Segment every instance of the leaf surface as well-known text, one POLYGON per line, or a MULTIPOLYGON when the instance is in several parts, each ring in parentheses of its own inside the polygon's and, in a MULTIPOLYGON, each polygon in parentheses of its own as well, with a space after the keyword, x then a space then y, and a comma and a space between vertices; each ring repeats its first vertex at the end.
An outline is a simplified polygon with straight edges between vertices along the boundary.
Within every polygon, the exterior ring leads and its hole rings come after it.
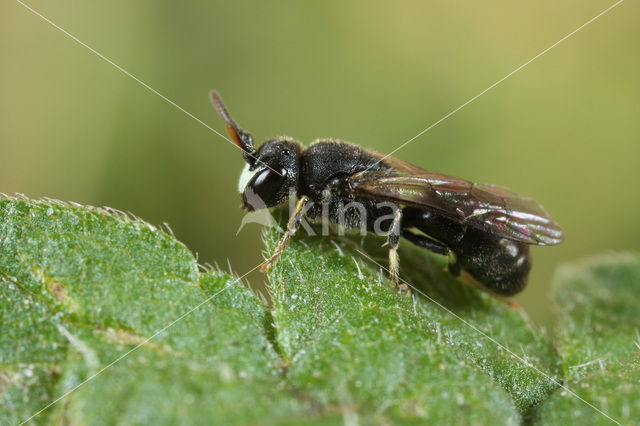
POLYGON ((564 361, 566 380, 566 389, 559 389, 538 409, 537 418, 546 424, 611 424, 615 422, 623 424, 640 424, 640 255, 627 253, 603 255, 562 267, 557 273, 554 280, 554 295, 558 310, 559 321, 558 346, 564 361))
MULTIPOLYGON (((357 406, 376 407, 377 413, 393 420, 427 419, 432 420, 456 419, 482 423, 499 417, 504 422, 516 421, 518 410, 525 411, 545 398, 557 386, 552 379, 559 368, 555 352, 545 340, 533 332, 521 314, 451 277, 440 258, 409 248, 401 251, 401 267, 417 290, 410 298, 393 289, 380 265, 386 266, 386 251, 379 248, 381 241, 376 239, 361 245, 358 239, 308 237, 294 239, 270 275, 278 342, 289 368, 288 380, 323 404, 338 404, 342 401, 353 401, 357 406)), ((272 252, 280 236, 276 231, 267 234, 267 245, 272 252)))

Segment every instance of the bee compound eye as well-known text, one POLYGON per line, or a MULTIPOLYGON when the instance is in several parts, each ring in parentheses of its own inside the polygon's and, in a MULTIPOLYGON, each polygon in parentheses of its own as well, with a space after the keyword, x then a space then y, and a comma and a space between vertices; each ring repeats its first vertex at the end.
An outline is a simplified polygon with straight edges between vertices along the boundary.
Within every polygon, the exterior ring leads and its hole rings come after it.
POLYGON ((282 169, 276 171, 269 168, 266 168, 256 173, 247 186, 245 193, 246 202, 256 209, 258 208, 270 206, 273 200, 285 179, 286 175, 286 170, 282 169))

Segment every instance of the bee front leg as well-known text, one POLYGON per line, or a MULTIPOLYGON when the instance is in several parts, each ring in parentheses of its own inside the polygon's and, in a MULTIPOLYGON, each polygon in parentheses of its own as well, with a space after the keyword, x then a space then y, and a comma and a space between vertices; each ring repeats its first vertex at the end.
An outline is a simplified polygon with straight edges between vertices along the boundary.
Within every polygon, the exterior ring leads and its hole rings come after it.
POLYGON ((399 289, 402 293, 407 295, 410 294, 409 287, 404 283, 399 283, 399 258, 397 250, 401 233, 401 228, 402 212, 399 208, 396 213, 388 233, 389 257, 389 269, 391 277, 396 289, 399 289))
POLYGON ((261 270, 266 273, 270 267, 273 266, 284 251, 291 237, 294 235, 298 228, 300 220, 304 212, 304 209, 309 199, 307 196, 302 196, 297 204, 294 212, 288 222, 287 229, 280 242, 277 248, 271 257, 261 265, 261 270))

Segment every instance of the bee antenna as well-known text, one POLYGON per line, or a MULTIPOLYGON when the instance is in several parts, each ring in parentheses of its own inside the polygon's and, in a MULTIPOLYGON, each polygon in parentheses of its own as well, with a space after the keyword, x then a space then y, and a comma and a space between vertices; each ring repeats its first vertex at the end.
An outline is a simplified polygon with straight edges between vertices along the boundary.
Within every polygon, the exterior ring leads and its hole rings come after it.
POLYGON ((251 134, 243 130, 232 118, 218 93, 214 89, 210 93, 210 97, 213 104, 219 114, 225 123, 227 132, 232 139, 244 152, 243 156, 247 162, 252 163, 256 161, 254 155, 256 151, 253 142, 253 138, 251 134))

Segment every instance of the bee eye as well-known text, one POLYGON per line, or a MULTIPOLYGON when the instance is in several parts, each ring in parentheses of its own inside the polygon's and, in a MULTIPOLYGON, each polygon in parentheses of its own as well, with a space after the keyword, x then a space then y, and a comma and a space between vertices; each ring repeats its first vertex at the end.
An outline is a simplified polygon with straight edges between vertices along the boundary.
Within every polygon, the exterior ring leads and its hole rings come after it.
POLYGON ((258 171, 259 170, 250 170, 249 164, 246 164, 243 169, 238 182, 238 191, 241 195, 243 193, 248 184, 258 171))
POLYGON ((258 171, 254 177, 249 182, 244 193, 245 202, 255 209, 267 207, 272 205, 271 203, 273 200, 285 179, 287 173, 285 169, 279 169, 279 174, 275 171, 266 167, 265 169, 258 171))

